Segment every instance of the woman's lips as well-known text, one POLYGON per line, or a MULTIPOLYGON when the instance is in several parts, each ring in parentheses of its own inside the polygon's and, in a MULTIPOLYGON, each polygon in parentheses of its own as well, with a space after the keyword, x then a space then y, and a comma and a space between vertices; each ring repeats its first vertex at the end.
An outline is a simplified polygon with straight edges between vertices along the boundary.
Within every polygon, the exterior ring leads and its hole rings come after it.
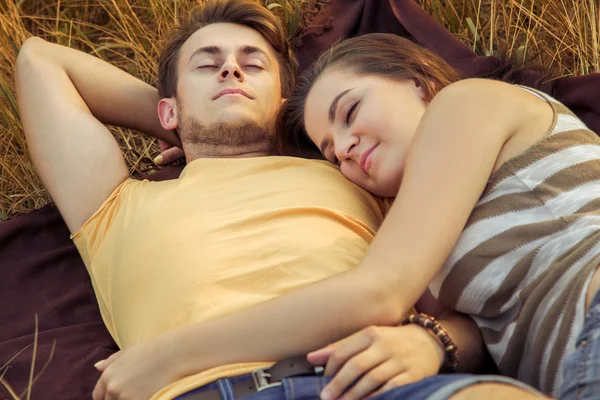
POLYGON ((372 152, 378 145, 374 145, 374 146, 367 150, 363 153, 360 159, 360 166, 367 174, 370 167, 372 160, 370 156, 372 152))

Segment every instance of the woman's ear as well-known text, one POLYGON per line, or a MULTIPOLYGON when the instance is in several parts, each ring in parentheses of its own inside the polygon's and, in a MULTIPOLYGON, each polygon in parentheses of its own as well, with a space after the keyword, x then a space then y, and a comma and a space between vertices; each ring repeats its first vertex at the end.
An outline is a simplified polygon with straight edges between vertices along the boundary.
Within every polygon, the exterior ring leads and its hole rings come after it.
POLYGON ((288 99, 286 98, 282 98, 281 101, 281 106, 282 106, 286 103, 288 99))
POLYGON ((178 113, 177 102, 175 98, 164 98, 159 101, 158 106, 158 114, 161 125, 165 130, 175 130, 178 126, 178 113))

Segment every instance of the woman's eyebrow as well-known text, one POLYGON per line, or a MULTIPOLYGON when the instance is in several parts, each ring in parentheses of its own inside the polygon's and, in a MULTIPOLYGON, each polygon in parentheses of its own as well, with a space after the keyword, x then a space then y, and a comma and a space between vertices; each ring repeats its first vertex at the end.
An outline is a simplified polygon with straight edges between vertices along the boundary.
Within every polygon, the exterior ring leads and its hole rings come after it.
POLYGON ((325 154, 325 152, 327 148, 329 145, 329 141, 326 137, 321 143, 320 148, 321 154, 326 157, 325 154))
POLYGON ((339 101, 343 96, 355 88, 350 88, 343 91, 336 96, 333 100, 330 106, 329 111, 329 122, 331 123, 334 121, 335 117, 335 111, 337 107, 337 105, 339 101))

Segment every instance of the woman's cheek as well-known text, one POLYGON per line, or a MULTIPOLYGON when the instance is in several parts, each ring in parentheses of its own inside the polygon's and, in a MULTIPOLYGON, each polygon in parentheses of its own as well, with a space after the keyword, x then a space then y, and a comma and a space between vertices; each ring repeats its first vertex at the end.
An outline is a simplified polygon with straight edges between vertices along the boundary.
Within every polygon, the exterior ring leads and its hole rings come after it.
POLYGON ((368 190, 365 185, 366 185, 364 173, 362 175, 355 164, 350 165, 346 163, 341 163, 340 170, 343 175, 349 180, 355 184, 363 188, 368 190))

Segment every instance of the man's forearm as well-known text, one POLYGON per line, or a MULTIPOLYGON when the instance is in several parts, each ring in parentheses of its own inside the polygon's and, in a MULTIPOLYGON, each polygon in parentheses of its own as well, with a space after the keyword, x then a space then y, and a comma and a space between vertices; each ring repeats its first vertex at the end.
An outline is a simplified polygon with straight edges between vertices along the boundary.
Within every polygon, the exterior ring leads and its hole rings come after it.
POLYGON ((437 319, 453 340, 458 348, 459 363, 458 372, 468 372, 473 373, 479 371, 483 364, 485 348, 481 334, 478 327, 472 319, 466 315, 448 311, 437 319))
POLYGON ((313 284, 246 310, 210 321, 192 325, 168 334, 168 341, 176 345, 178 375, 184 376, 223 364, 242 362, 279 360, 289 356, 303 354, 340 339, 370 325, 396 325, 406 311, 383 293, 377 281, 355 271, 351 271, 313 284))
POLYGON ((102 123, 134 129, 164 140, 175 145, 179 145, 174 134, 163 129, 158 118, 157 107, 160 98, 155 88, 98 58, 73 49, 44 41, 38 38, 33 38, 28 40, 24 46, 34 57, 41 57, 54 63, 65 71, 92 114, 102 123))

